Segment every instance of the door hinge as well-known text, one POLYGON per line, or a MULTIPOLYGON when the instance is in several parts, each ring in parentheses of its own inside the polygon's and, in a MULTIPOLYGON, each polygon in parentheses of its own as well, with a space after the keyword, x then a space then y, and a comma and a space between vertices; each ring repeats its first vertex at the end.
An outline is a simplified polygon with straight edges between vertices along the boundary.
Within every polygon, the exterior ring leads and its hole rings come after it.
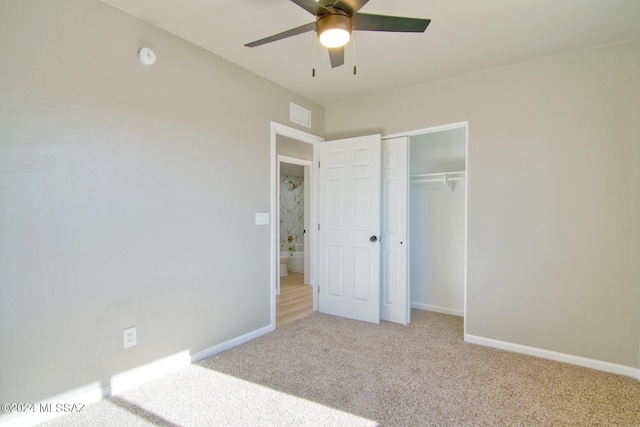
POLYGON ((321 162, 319 160, 318 162, 318 168, 320 168, 320 166, 321 162))
POLYGON ((318 224, 318 231, 320 231, 320 224, 318 224))
POLYGON ((317 289, 318 289, 317 292, 320 293, 320 286, 318 286, 317 289))

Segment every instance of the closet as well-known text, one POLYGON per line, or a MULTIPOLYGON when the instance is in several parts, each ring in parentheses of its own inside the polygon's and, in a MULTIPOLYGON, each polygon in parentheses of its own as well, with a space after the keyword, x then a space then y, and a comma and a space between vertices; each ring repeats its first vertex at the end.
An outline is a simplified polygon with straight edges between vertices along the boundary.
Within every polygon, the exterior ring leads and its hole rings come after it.
POLYGON ((410 176, 409 195, 409 265, 410 297, 411 307, 421 309, 462 316, 464 312, 465 234, 466 172, 466 127, 452 129, 411 136, 409 140, 409 172, 410 176))

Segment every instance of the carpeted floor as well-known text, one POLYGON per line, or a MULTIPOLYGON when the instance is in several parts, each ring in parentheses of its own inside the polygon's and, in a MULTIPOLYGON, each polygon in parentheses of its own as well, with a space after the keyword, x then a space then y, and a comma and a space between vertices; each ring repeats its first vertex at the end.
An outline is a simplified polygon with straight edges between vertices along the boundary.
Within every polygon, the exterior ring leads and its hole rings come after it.
POLYGON ((308 317, 283 326, 276 331, 115 397, 90 405, 82 412, 50 421, 47 426, 161 425, 166 426, 291 426, 355 426, 359 425, 416 426, 640 426, 640 382, 633 379, 551 361, 464 343, 462 337, 462 318, 415 310, 409 327, 388 323, 376 325, 315 313, 308 317))

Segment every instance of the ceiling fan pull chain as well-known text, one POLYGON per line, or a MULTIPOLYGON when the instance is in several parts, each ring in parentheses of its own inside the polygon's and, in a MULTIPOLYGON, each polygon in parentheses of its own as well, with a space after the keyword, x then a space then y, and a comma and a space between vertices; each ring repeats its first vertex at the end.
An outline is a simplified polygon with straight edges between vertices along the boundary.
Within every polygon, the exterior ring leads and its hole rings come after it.
POLYGON ((313 50, 312 48, 313 54, 313 60, 312 77, 315 77, 316 71, 315 66, 316 68, 316 57, 315 53, 316 49, 316 32, 314 31, 312 32, 313 46, 313 50))
POLYGON ((356 59, 356 33, 357 32, 353 31, 353 59, 354 63, 353 70, 353 74, 355 75, 357 74, 356 59))

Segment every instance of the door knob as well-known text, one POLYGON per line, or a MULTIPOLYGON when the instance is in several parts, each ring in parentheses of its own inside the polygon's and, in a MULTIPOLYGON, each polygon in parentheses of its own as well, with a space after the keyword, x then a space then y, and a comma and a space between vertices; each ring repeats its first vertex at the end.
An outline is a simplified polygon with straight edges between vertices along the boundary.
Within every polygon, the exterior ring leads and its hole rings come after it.
POLYGON ((370 237, 370 241, 373 242, 377 242, 378 240, 377 236, 374 235, 370 237))

